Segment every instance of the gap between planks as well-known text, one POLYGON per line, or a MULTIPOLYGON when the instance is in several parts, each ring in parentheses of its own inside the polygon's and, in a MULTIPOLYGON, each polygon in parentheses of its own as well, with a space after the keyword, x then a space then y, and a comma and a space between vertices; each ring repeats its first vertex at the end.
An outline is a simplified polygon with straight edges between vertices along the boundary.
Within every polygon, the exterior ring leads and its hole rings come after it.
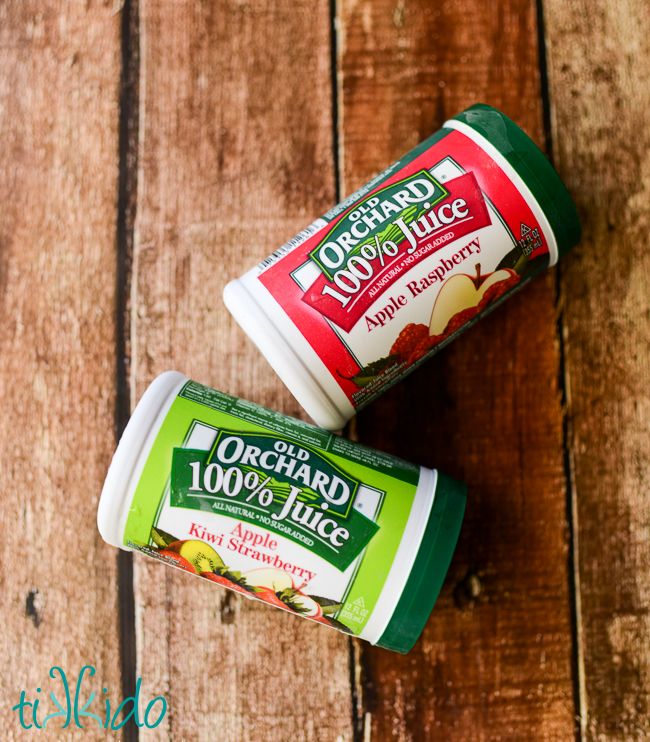
MULTIPOLYGON (((570 444, 571 438, 568 410, 569 375, 564 338, 564 317, 561 299, 561 275, 562 267, 559 263, 556 267, 556 290, 555 303, 557 319, 557 335, 559 351, 558 385, 561 394, 563 462, 566 488, 566 505, 569 546, 567 554, 572 636, 573 690, 576 713, 576 739, 581 740, 586 738, 587 705, 584 660, 584 650, 582 641, 579 560, 579 532, 574 471, 570 444)), ((540 81, 540 93, 542 104, 542 119, 546 154, 554 165, 551 89, 549 83, 546 32, 544 13, 544 0, 536 0, 536 4, 540 81)))
MULTIPOLYGON (((137 195, 139 108, 139 0, 124 0, 121 9, 121 25, 120 32, 121 54, 118 157, 119 163, 117 194, 116 264, 116 394, 115 421, 116 443, 120 438, 129 419, 131 410, 130 355, 131 340, 129 332, 130 322, 130 295, 137 195)), ((120 664, 123 699, 132 696, 136 691, 137 655, 132 553, 120 550, 117 555, 118 577, 120 664)), ((139 735, 137 726, 131 721, 124 728, 124 742, 137 742, 139 735)))

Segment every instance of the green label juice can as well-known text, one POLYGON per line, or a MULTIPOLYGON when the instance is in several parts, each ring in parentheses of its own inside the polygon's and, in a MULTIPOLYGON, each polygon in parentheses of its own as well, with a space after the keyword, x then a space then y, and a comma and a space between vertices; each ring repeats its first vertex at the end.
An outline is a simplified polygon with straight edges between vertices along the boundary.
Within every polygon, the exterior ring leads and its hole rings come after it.
POLYGON ((98 510, 98 526, 103 539, 120 548, 137 551, 236 592, 399 652, 408 652, 421 633, 440 590, 457 541, 465 505, 465 486, 437 472, 362 446, 311 425, 211 389, 170 370, 156 378, 140 400, 121 439, 107 475, 98 510))
POLYGON ((478 104, 445 123, 443 128, 321 217, 245 275, 227 285, 223 298, 228 308, 316 423, 328 429, 338 429, 358 410, 438 350, 577 243, 580 231, 576 209, 560 178, 540 150, 518 126, 496 109, 478 104))

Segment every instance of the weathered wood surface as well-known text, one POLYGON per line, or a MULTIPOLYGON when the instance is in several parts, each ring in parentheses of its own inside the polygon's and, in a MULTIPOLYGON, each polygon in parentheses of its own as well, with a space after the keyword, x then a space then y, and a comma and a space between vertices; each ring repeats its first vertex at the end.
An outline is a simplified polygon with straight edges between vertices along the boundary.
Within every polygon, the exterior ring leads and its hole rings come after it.
POLYGON ((144 694, 165 693, 170 715, 149 738, 248 740, 439 740, 546 739, 635 740, 650 737, 648 421, 650 267, 644 249, 649 227, 650 19, 643 1, 543 0, 547 60, 539 50, 538 6, 531 0, 508 0, 493 7, 475 0, 438 4, 415 0, 194 3, 189 0, 45 3, 13 1, 0 5, 0 197, 0 285, 5 318, 0 333, 0 513, 4 527, 0 556, 5 630, 0 641, 0 724, 4 739, 22 738, 11 708, 22 688, 35 690, 55 662, 74 674, 88 660, 114 698, 141 673, 144 694), (421 641, 408 657, 396 656, 240 599, 135 556, 137 666, 129 667, 128 623, 120 635, 116 555, 96 534, 95 505, 114 442, 116 400, 127 368, 132 404, 157 372, 174 366, 197 379, 295 415, 298 405, 229 317, 220 299, 223 285, 457 112, 477 99, 500 106, 545 146, 549 108, 555 161, 579 201, 585 227, 583 243, 558 271, 547 274, 359 416, 352 432, 364 441, 467 479, 470 487, 467 521, 445 589, 421 641), (120 77, 138 79, 123 99, 121 154, 118 149, 120 77), (336 13, 335 55, 331 54, 332 11, 336 13), (140 21, 125 25, 120 43, 120 15, 140 21))
MULTIPOLYGON (((570 739, 575 734, 565 483, 563 467, 561 395, 558 386, 559 350, 556 333, 555 276, 550 273, 481 323, 358 417, 357 436, 364 442, 444 470, 469 482, 469 498, 461 540, 447 583, 421 641, 407 657, 398 657, 360 644, 360 726, 375 739, 570 739)), ((478 1, 433 6, 425 2, 342 2, 341 47, 342 168, 346 193, 439 127, 443 121, 477 100, 501 107, 543 144, 542 114, 535 2, 512 0, 495 7, 478 1)))
POLYGON ((583 215, 584 233, 582 245, 562 263, 561 296, 563 309, 571 459, 573 466, 581 614, 579 654, 583 712, 582 725, 586 739, 638 740, 650 738, 650 328, 650 256, 647 247, 650 225, 650 17, 647 1, 634 0, 618 3, 545 0, 550 90, 552 105, 554 150, 558 167, 574 192, 583 215))
MULTIPOLYGON (((196 379, 287 412, 300 414, 298 406, 230 317, 221 300, 223 286, 309 222, 335 200, 332 137, 329 16, 328 2, 194 3, 145 1, 140 3, 140 136, 137 214, 133 266, 132 370, 134 399, 157 372, 174 366, 196 379)), ((163 727, 171 739, 267 740, 351 738, 349 643, 345 636, 257 605, 141 558, 135 558, 138 666, 147 687, 166 694, 172 709, 163 727)), ((158 740, 162 727, 151 734, 158 740)))
MULTIPOLYGON (((111 6, 101 2, 53 4, 18 0, 0 4, 0 203, 0 286, 2 305, 0 336, 0 517, 4 531, 0 542, 2 629, 0 640, 0 725, 3 739, 25 739, 16 714, 10 710, 23 688, 34 699, 37 687, 50 688, 48 673, 53 664, 61 665, 73 679, 87 661, 97 668, 95 691, 104 684, 116 699, 121 694, 118 624, 116 552, 97 538, 96 501, 114 447, 115 363, 115 238, 118 155, 117 139, 120 61, 119 20, 111 6)), ((31 731, 41 738, 60 739, 61 730, 31 731)), ((91 727, 78 738, 104 739, 91 727)), ((46 697, 42 700, 41 715, 55 710, 46 697)))

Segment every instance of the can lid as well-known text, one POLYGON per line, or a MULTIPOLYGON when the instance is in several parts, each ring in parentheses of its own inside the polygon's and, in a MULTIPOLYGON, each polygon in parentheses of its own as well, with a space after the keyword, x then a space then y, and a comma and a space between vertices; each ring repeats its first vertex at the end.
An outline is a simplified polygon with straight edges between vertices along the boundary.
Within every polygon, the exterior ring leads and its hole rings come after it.
POLYGON ((100 534, 107 543, 125 550, 122 540, 129 496, 137 484, 151 445, 174 397, 188 378, 177 371, 166 371, 157 376, 145 391, 133 412, 128 423, 123 432, 111 462, 102 490, 97 513, 97 523, 100 534))
POLYGON ((466 499, 466 485, 438 472, 436 489, 430 515, 415 562, 394 612, 385 630, 376 644, 381 647, 403 653, 410 651, 424 628, 441 589, 456 546, 464 514, 466 499))
POLYGON ((568 191, 557 172, 544 154, 524 131, 502 112, 485 104, 475 104, 453 118, 462 122, 487 139, 507 160, 525 182, 547 217, 557 241, 559 255, 563 255, 579 242, 581 230, 576 207, 568 191))

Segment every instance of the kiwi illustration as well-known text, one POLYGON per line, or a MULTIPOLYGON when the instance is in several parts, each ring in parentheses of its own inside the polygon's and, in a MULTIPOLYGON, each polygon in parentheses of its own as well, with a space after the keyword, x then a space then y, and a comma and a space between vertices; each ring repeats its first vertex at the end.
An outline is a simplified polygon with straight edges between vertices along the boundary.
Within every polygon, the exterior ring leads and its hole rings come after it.
POLYGON ((225 567, 225 564, 219 555, 211 546, 200 540, 187 540, 180 542, 176 542, 168 547, 192 564, 198 573, 205 572, 213 572, 219 568, 225 567))

